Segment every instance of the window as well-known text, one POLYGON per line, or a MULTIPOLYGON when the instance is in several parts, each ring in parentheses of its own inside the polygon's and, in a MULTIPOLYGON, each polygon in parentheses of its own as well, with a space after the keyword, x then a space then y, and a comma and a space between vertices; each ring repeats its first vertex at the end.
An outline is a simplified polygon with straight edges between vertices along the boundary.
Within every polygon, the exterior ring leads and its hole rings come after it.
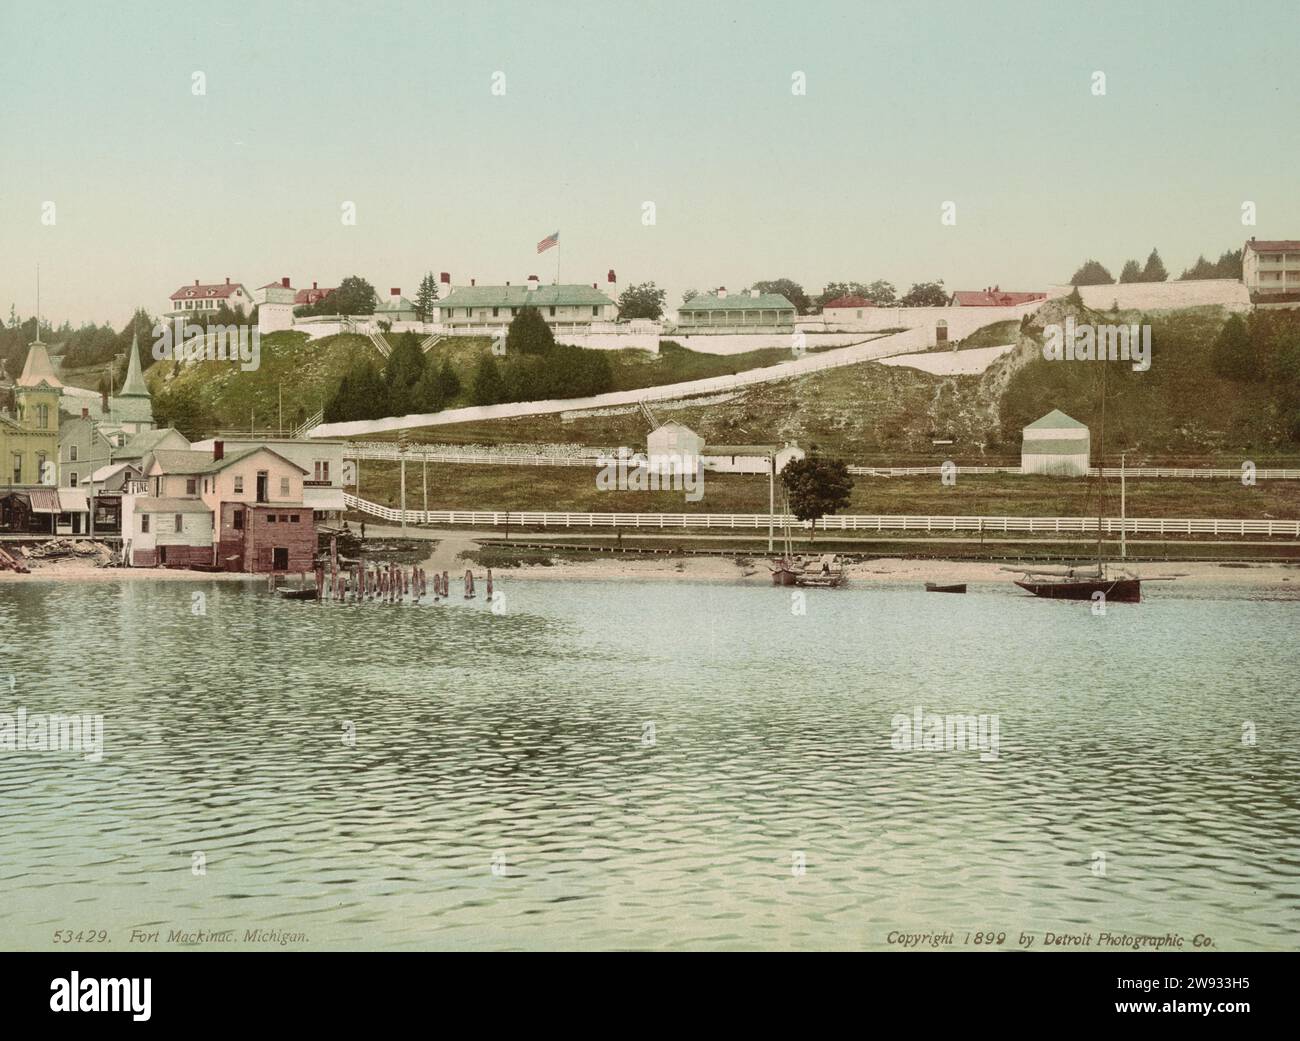
POLYGON ((193 495, 197 494, 197 478, 188 478, 186 482, 186 495, 193 495))
POLYGON ((69 474, 69 487, 75 488, 79 485, 78 477, 79 477, 78 473, 74 471, 69 474))
POLYGON ((599 317, 599 310, 598 306, 592 306, 592 317, 599 317))
POLYGON ((289 520, 293 523, 299 523, 301 518, 298 514, 294 514, 289 516, 289 520))
POLYGON ((234 491, 237 495, 243 493, 243 477, 237 474, 234 478, 234 491))
POLYGON ((12 453, 12 465, 13 483, 18 484, 22 484, 22 455, 19 453, 12 453))
POLYGON ((549 306, 549 316, 556 316, 556 306, 549 306))
POLYGON ((492 317, 499 317, 499 307, 492 307, 492 317))
POLYGON ((287 476, 280 479, 280 494, 282 498, 288 498, 290 495, 290 480, 287 476))
POLYGON ((69 449, 69 461, 74 462, 78 461, 78 445, 71 445, 69 449))
POLYGON ((174 529, 177 534, 183 533, 183 514, 175 514, 174 519, 174 529))
POLYGON ((141 522, 141 528, 140 526, 141 533, 150 533, 150 515, 146 514, 141 514, 140 520, 141 522))
POLYGON ((42 404, 37 406, 37 421, 39 429, 48 429, 49 423, 49 406, 42 404))
POLYGON ((276 514, 267 514, 267 523, 276 523, 277 519, 276 514))
POLYGON ((239 509, 233 510, 232 519, 234 530, 244 530, 244 511, 239 509))
POLYGON ((317 481, 330 481, 329 470, 329 461, 318 461, 314 462, 314 479, 317 481))

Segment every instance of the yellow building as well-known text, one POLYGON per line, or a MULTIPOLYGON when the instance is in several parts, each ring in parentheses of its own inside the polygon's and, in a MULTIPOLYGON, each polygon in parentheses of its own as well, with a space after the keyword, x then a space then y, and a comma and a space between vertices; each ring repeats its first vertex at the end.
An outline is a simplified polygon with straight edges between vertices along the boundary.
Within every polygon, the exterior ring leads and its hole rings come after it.
POLYGON ((45 346, 38 338, 30 347, 24 368, 15 385, 16 416, 0 412, 0 487, 18 486, 57 485, 59 406, 62 385, 55 374, 45 346))

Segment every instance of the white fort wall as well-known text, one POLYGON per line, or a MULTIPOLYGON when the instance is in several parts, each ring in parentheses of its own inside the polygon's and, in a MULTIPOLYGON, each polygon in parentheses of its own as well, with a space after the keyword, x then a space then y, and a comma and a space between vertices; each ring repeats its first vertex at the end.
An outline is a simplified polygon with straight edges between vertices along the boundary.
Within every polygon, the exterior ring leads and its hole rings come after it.
MULTIPOLYGON (((1233 279, 1212 279, 1145 283, 1128 283, 1078 287, 1083 303, 1094 310, 1107 311, 1117 304, 1120 310, 1168 310, 1202 306, 1222 306, 1231 311, 1245 312, 1250 310, 1249 292, 1243 282, 1233 279)), ((1048 296, 1052 299, 1068 296, 1075 287, 1067 284, 1048 287, 1048 296)))

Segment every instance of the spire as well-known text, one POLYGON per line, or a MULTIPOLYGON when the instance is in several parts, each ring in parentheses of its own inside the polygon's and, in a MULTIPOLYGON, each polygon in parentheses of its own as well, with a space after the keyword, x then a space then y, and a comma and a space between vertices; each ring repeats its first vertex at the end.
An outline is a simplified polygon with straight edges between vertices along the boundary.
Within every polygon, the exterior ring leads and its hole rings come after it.
POLYGON ((150 393, 142 375, 139 361, 138 340, 138 332, 133 332, 133 340, 130 352, 127 376, 117 397, 139 397, 150 398, 150 393))
POLYGON ((64 386, 56 376, 45 346, 38 338, 30 346, 22 372, 17 381, 17 386, 23 388, 35 388, 44 384, 52 389, 59 390, 64 386))

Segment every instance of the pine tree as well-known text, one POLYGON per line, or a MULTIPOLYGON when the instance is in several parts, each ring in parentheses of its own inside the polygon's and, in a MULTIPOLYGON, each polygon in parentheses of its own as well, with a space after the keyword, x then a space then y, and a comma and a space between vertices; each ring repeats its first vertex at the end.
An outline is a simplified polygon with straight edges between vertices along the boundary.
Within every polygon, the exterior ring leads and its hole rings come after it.
POLYGON ((1160 258, 1157 250, 1153 248, 1147 260, 1146 265, 1142 273, 1141 282, 1162 282, 1168 280, 1168 273, 1160 258))
POLYGON ((1132 259, 1125 262, 1119 278, 1119 283, 1135 283, 1143 280, 1141 267, 1137 261, 1132 259))
POLYGON ((429 321, 432 315, 435 303, 438 299, 438 285, 432 273, 428 272, 421 280, 414 304, 418 319, 423 322, 429 321))
POLYGON ((479 359, 473 386, 473 400, 475 405, 490 405, 499 403, 504 400, 504 383, 495 359, 491 354, 485 354, 479 359))
POLYGON ((525 306, 514 316, 507 331, 506 352, 511 356, 547 353, 554 344, 554 337, 550 328, 536 307, 532 306, 525 306))

